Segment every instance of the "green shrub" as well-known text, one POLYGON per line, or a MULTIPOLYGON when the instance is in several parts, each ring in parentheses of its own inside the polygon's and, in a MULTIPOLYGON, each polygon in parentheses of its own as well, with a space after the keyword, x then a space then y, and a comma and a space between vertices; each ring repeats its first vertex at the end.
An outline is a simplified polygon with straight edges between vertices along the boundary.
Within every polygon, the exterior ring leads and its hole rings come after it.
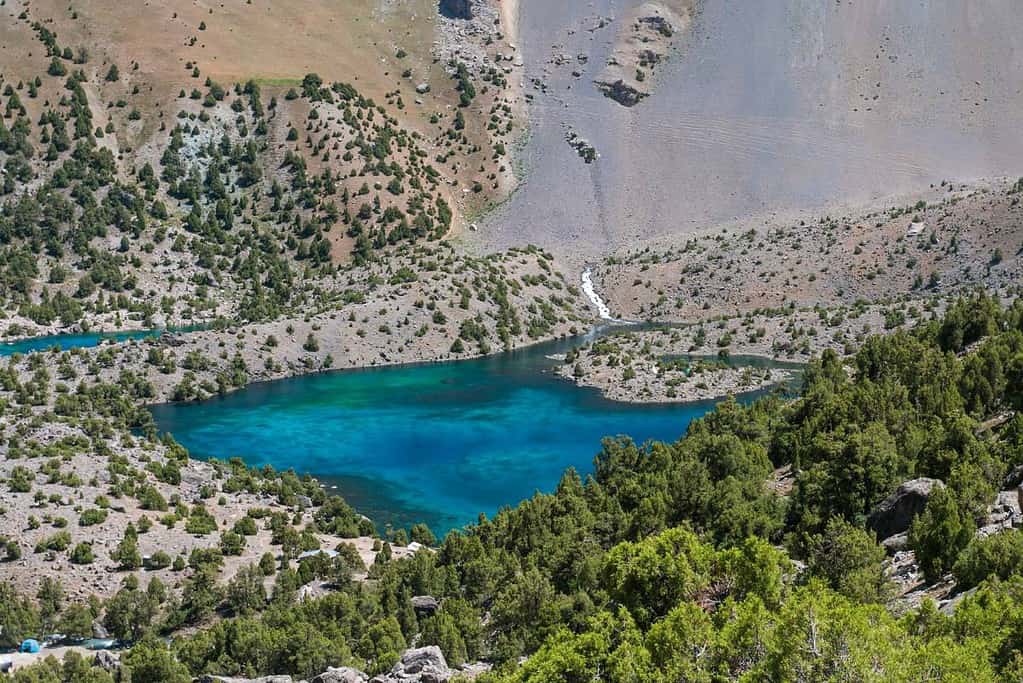
POLYGON ((973 537, 951 568, 959 589, 966 590, 980 584, 984 580, 993 576, 1005 581, 1014 575, 1023 574, 1023 531, 1016 529, 1009 529, 984 537, 973 537))
POLYGON ((64 551, 69 547, 71 539, 70 534, 66 531, 60 531, 38 542, 35 548, 35 552, 39 553, 47 551, 64 551))
POLYGON ((89 526, 102 523, 108 518, 108 509, 91 508, 83 511, 79 517, 79 526, 89 526))
POLYGON ((169 555, 160 549, 151 555, 146 562, 146 566, 151 569, 156 570, 163 569, 171 566, 172 561, 169 555))
POLYGON ((72 564, 91 564, 94 560, 94 555, 92 545, 86 542, 80 542, 72 550, 69 556, 69 559, 72 564))
POLYGON ((191 512, 186 523, 186 531, 191 534, 200 536, 209 534, 217 530, 217 523, 214 517, 201 505, 196 505, 191 512))
POLYGON ((960 509, 955 493, 946 487, 934 488, 924 510, 914 521, 909 533, 909 542, 916 554, 916 558, 928 582, 935 582, 950 570, 959 552, 966 547, 974 533, 973 521, 964 515, 960 509))

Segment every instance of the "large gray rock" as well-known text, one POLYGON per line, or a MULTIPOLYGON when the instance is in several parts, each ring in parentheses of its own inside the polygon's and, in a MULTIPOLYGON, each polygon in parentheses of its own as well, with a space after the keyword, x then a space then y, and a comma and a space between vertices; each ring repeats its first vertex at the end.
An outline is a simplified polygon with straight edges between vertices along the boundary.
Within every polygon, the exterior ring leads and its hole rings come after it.
POLYGON ((937 479, 919 478, 902 483, 896 491, 878 505, 868 516, 867 526, 876 532, 879 539, 885 539, 908 530, 915 516, 922 512, 933 490, 944 487, 944 483, 937 479))
POLYGON ((999 492, 993 504, 989 507, 986 515, 977 534, 982 537, 997 533, 1005 529, 1019 526, 1023 521, 1023 516, 1019 500, 1020 494, 1018 490, 1008 490, 999 492))
POLYGON ((92 666, 98 667, 108 672, 112 672, 119 667, 119 656, 107 650, 101 650, 96 653, 93 659, 92 666))
POLYGON ((666 18, 658 15, 639 17, 638 23, 646 25, 663 36, 669 38, 673 36, 674 32, 674 28, 666 18))
POLYGON ((441 671, 450 673, 445 659, 442 652, 438 646, 433 645, 425 647, 407 650, 402 655, 401 659, 394 669, 402 669, 406 674, 418 674, 429 671, 441 671))
POLYGON ((1006 476, 1003 483, 1003 489, 1014 489, 1023 484, 1023 465, 1018 465, 1011 470, 1006 476))
POLYGON ((323 673, 313 678, 310 683, 366 683, 368 679, 367 674, 350 667, 342 667, 336 668, 332 667, 323 673))
POLYGON ((106 639, 110 638, 110 634, 99 619, 97 619, 92 622, 92 634, 94 639, 106 639))
POLYGON ((424 595, 422 596, 416 596, 412 597, 411 602, 413 608, 417 614, 429 616, 435 614, 440 608, 439 602, 432 596, 424 595))
POLYGON ((882 540, 881 543, 889 555, 893 555, 898 552, 908 549, 908 533, 903 532, 891 536, 882 540))
POLYGON ((389 673, 374 677, 369 683, 396 683, 400 682, 421 683, 447 683, 454 673, 447 665, 446 661, 439 647, 435 646, 424 647, 406 650, 402 655, 400 660, 389 673))
POLYGON ((290 675, 273 675, 252 679, 220 676, 207 674, 198 678, 199 683, 295 683, 290 675))

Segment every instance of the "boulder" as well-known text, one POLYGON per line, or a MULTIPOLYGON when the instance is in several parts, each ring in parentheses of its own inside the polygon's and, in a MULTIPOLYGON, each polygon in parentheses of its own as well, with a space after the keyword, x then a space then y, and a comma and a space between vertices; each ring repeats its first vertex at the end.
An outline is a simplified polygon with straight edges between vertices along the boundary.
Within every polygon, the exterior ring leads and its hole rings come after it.
POLYGON ((96 653, 92 662, 92 666, 101 668, 108 672, 112 672, 119 667, 119 659, 117 655, 107 650, 101 650, 96 653))
POLYGON ((936 487, 943 488, 945 484, 938 479, 920 478, 902 483, 896 491, 878 505, 868 516, 867 526, 876 532, 879 539, 885 539, 908 530, 913 520, 925 507, 932 490, 936 487))
POLYGON ((312 499, 308 496, 300 494, 296 496, 296 503, 299 507, 303 508, 308 509, 313 507, 313 503, 312 499))
POLYGON ((993 504, 989 506, 988 511, 977 532, 978 536, 987 536, 1018 525, 1023 520, 1018 499, 1019 494, 1016 490, 1000 491, 993 504))
POLYGON ((978 590, 977 586, 966 591, 959 593, 939 604, 939 611, 948 617, 952 617, 956 609, 963 600, 974 595, 978 590))
POLYGON ((182 335, 172 332, 163 334, 159 337, 158 342, 163 345, 173 347, 179 347, 185 344, 186 342, 182 335))
POLYGON ((1018 505, 1018 494, 1016 489, 1004 490, 999 492, 994 502, 988 510, 992 513, 1005 512, 1016 513, 1020 512, 1018 505))
POLYGON ((432 596, 425 595, 421 596, 416 596, 412 597, 411 602, 412 606, 416 613, 428 616, 432 615, 438 611, 440 607, 439 602, 432 596))
POLYGON ((1023 484, 1023 465, 1019 465, 1010 470, 1010 471, 1006 476, 1003 483, 1003 489, 1014 489, 1023 484))
POLYGON ((454 673, 447 665, 446 661, 439 647, 435 646, 424 647, 406 650, 397 664, 386 674, 374 677, 369 683, 392 683, 403 682, 426 683, 447 683, 454 673))
POLYGON ((653 30, 668 38, 672 37, 674 33, 674 28, 666 18, 658 15, 639 17, 638 23, 648 26, 653 30))
POLYGON ((221 676, 208 674, 198 677, 199 683, 295 683, 290 675, 273 675, 261 677, 253 679, 221 676))
POLYGON ((253 679, 211 675, 207 674, 198 678, 199 683, 295 683, 290 675, 273 675, 261 677, 253 679))
POLYGON ((92 632, 93 638, 105 640, 111 637, 107 629, 105 628, 100 620, 97 619, 92 622, 92 632))
POLYGON ((416 86, 416 92, 420 94, 425 94, 431 91, 431 87, 428 83, 424 82, 420 83, 416 86))
POLYGON ((881 544, 889 555, 893 555, 898 552, 908 549, 908 535, 905 531, 891 536, 882 540, 881 544))
POLYGON ((323 673, 313 678, 310 683, 366 683, 368 679, 367 675, 360 671, 350 667, 330 667, 323 673))
POLYGON ((424 647, 406 650, 403 654, 399 662, 396 666, 402 669, 407 673, 418 673, 431 668, 448 670, 448 666, 442 652, 439 647, 434 645, 424 647))

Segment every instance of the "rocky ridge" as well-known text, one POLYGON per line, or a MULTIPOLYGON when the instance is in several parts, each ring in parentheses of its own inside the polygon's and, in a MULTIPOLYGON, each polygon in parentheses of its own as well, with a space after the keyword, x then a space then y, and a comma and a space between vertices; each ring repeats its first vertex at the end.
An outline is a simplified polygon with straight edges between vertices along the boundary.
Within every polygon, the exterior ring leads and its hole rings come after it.
MULTIPOLYGON (((456 677, 460 680, 470 680, 490 667, 482 664, 469 665, 456 669, 449 667, 439 647, 435 646, 407 649, 389 672, 371 677, 367 674, 351 667, 332 667, 309 680, 308 683, 446 683, 456 677)), ((289 676, 269 676, 252 679, 208 675, 199 679, 200 683, 300 683, 289 676)))

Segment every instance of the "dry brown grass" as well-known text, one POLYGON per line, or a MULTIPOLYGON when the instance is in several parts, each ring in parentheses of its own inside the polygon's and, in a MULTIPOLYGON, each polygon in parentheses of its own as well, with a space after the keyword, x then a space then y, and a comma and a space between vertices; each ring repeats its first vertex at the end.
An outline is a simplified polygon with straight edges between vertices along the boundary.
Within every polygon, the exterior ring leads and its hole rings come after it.
MULTIPOLYGON (((308 73, 318 73, 325 82, 347 81, 394 116, 402 128, 421 134, 431 160, 454 149, 455 154, 437 168, 452 187, 446 192, 456 216, 476 214, 482 206, 508 195, 516 182, 509 162, 492 156, 491 109, 497 101, 516 104, 514 95, 478 84, 479 97, 464 111, 466 143, 452 146, 445 136, 459 102, 453 80, 433 54, 439 21, 434 0, 304 0, 283 4, 262 0, 141 2, 128 4, 105 0, 88 0, 70 5, 59 0, 8 0, 0 12, 0 72, 8 82, 26 81, 45 74, 49 59, 31 24, 39 22, 56 35, 60 47, 88 49, 89 62, 68 68, 83 68, 88 80, 85 84, 97 125, 104 126, 112 113, 117 135, 100 141, 122 157, 122 170, 158 160, 165 138, 160 125, 172 126, 179 110, 195 108, 178 96, 181 91, 203 90, 207 77, 226 87, 252 79, 259 83, 267 101, 273 95, 281 102, 282 121, 302 121, 298 103, 284 101, 283 95, 308 73), (141 119, 128 123, 110 107, 120 99, 141 112, 141 119), (111 64, 118 65, 122 78, 114 84, 103 79, 111 64), (426 82, 432 87, 428 94, 416 94, 416 84, 426 82), (466 190, 478 182, 482 188, 480 194, 466 190), (399 93, 404 107, 397 107, 395 93, 399 93)), ((46 80, 40 98, 25 102, 30 118, 36 119, 48 103, 64 95, 60 82, 46 80)), ((457 234, 462 221, 456 219, 453 234, 457 234)), ((337 244, 338 252, 347 251, 347 245, 337 244)))
MULTIPOLYGON (((353 81, 369 96, 379 98, 399 80, 400 68, 394 53, 399 46, 409 53, 407 60, 415 68, 427 70, 431 64, 430 50, 434 27, 433 3, 428 0, 380 3, 373 0, 347 0, 341 3, 324 0, 300 0, 283 5, 260 0, 224 3, 177 0, 126 4, 109 0, 90 0, 74 4, 73 13, 61 0, 39 0, 31 4, 31 18, 52 20, 51 29, 57 33, 61 44, 88 46, 98 60, 121 64, 140 63, 135 78, 164 88, 181 87, 192 84, 185 62, 196 62, 204 74, 227 83, 255 78, 268 85, 286 86, 300 80, 305 73, 317 72, 327 80, 353 81), (393 10, 383 10, 379 5, 391 5, 393 10)), ((16 53, 19 42, 10 43, 16 53)))

